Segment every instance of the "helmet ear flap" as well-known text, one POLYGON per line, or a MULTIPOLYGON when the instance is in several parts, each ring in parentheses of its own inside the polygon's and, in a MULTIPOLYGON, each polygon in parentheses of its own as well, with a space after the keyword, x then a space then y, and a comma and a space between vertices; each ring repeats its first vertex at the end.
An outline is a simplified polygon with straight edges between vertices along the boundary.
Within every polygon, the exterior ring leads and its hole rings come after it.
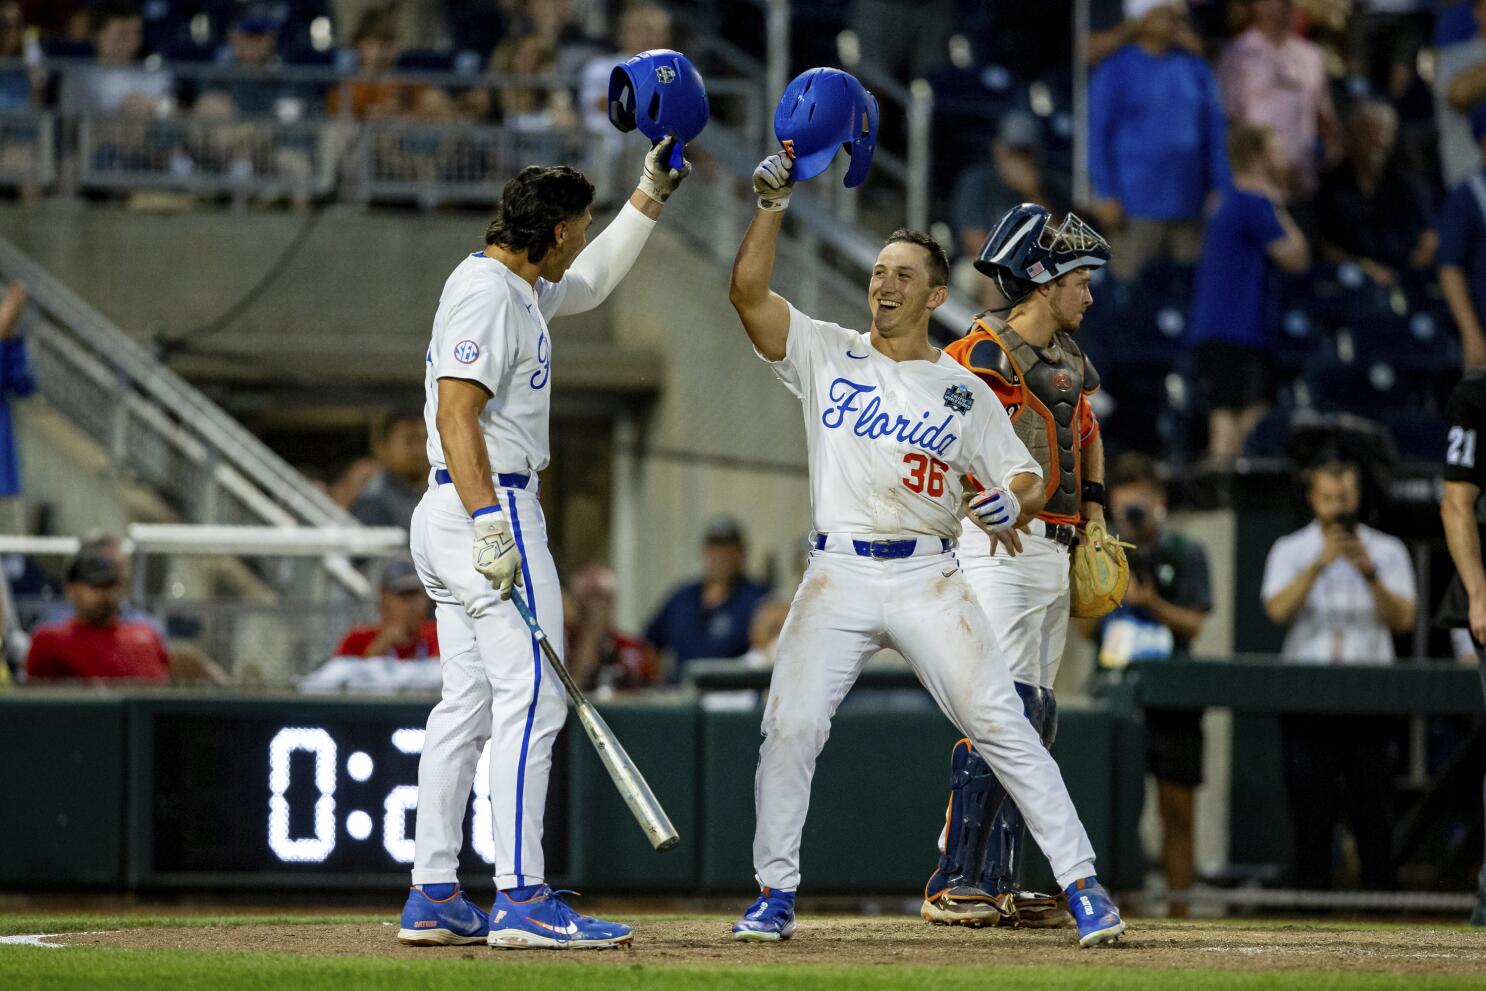
POLYGON ((610 74, 608 112, 610 122, 619 130, 626 133, 635 130, 637 126, 636 101, 636 91, 631 77, 623 66, 616 66, 610 74))

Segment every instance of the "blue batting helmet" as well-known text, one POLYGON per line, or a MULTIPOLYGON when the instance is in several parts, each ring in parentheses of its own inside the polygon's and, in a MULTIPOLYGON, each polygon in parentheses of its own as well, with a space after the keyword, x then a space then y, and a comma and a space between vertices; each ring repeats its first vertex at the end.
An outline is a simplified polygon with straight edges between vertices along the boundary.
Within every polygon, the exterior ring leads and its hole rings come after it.
POLYGON ((780 99, 774 118, 775 135, 794 158, 790 177, 797 182, 815 177, 827 169, 839 148, 845 148, 852 159, 844 180, 845 187, 856 187, 865 180, 875 148, 878 124, 878 105, 875 97, 851 74, 832 68, 814 68, 802 73, 790 82, 780 99))
POLYGON ((638 129, 654 143, 673 133, 678 140, 671 156, 670 167, 681 169, 683 145, 699 135, 708 121, 709 107, 705 86, 699 73, 685 55, 667 48, 638 53, 614 68, 610 76, 608 96, 609 119, 622 133, 638 129))
POLYGON ((978 271, 991 278, 1008 301, 1014 305, 1027 297, 1039 285, 1045 284, 1077 269, 1103 267, 1110 258, 1109 246, 1102 236, 1074 214, 1069 213, 1060 224, 1054 225, 1049 211, 1037 204, 1023 203, 1007 211, 990 234, 973 264, 978 271))

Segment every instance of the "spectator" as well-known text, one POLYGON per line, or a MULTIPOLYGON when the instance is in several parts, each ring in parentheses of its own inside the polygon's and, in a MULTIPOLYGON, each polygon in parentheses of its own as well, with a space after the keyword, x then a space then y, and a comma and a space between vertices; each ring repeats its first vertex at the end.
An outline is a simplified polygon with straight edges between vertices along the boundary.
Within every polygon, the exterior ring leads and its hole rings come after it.
POLYGON ((65 77, 62 99, 65 108, 81 113, 146 117, 164 116, 174 112, 173 81, 168 72, 145 69, 138 60, 143 38, 143 22, 138 7, 111 0, 93 8, 92 19, 96 64, 65 77))
POLYGON ((956 179, 952 194, 952 220, 959 237, 963 265, 958 265, 956 282, 987 306, 998 305, 993 282, 977 274, 969 264, 979 253, 989 233, 989 225, 1019 203, 1030 202, 1042 205, 1059 217, 1071 208, 1071 194, 1066 178, 1044 169, 1040 128, 1035 118, 1025 112, 1015 110, 1002 114, 989 159, 963 169, 956 179))
MULTIPOLYGON (((36 390, 36 382, 31 372, 26 344, 19 331, 19 325, 28 301, 27 289, 20 281, 9 284, 0 302, 0 499, 13 499, 21 494, 22 488, 16 441, 9 402, 11 398, 25 398, 36 390)), ((18 521, 8 519, 10 527, 18 521)))
POLYGON ((621 16, 615 37, 616 47, 614 51, 595 56, 584 65, 581 76, 579 106, 584 125, 592 135, 617 135, 608 118, 608 84, 613 68, 630 57, 641 52, 673 46, 671 14, 663 7, 654 2, 642 2, 628 8, 621 16))
MULTIPOLYGON (((1104 670, 1121 670, 1132 660, 1187 661, 1192 642, 1197 638, 1213 605, 1206 553, 1199 542, 1164 529, 1168 497, 1158 464, 1145 455, 1128 451, 1115 461, 1107 480, 1110 513, 1121 536, 1137 545, 1129 554, 1132 575, 1123 604, 1103 620, 1078 621, 1086 633, 1094 633, 1098 647, 1098 664, 1104 670)), ((1187 917, 1189 892, 1195 880, 1194 832, 1196 788, 1202 783, 1203 755, 1202 710, 1145 710, 1147 770, 1156 780, 1162 832, 1162 859, 1168 892, 1168 915, 1179 918, 1187 917)))
MULTIPOLYGON (((1266 615, 1288 631, 1281 654, 1284 662, 1307 664, 1377 664, 1395 660, 1393 637, 1411 630, 1415 616, 1415 581, 1412 563, 1401 540, 1359 523, 1360 481, 1357 466, 1332 460, 1308 470, 1304 479, 1313 522, 1276 542, 1267 558, 1261 591, 1266 615)), ((1376 718, 1300 714, 1281 717, 1292 822, 1296 882, 1304 889, 1331 888, 1333 831, 1339 819, 1347 824, 1355 840, 1365 890, 1384 890, 1394 885, 1391 851, 1388 737, 1376 718)))
POLYGON ((1219 466, 1227 466, 1241 453, 1244 440, 1267 410, 1271 391, 1268 352, 1272 323, 1268 304, 1272 269, 1276 267, 1288 272, 1303 272, 1309 265, 1309 246, 1282 205, 1284 158, 1271 131, 1236 125, 1228 135, 1229 160, 1234 173, 1233 188, 1225 192, 1208 226, 1193 295, 1189 343, 1195 347, 1199 375, 1206 387, 1209 410, 1209 457, 1219 466))
POLYGON ((767 589, 744 576, 745 552, 743 532, 737 521, 727 516, 713 520, 704 533, 702 579, 681 585, 670 595, 647 627, 645 639, 661 651, 669 651, 672 657, 671 680, 676 680, 684 663, 699 658, 737 658, 749 649, 749 627, 758 604, 767 596, 767 589))
MULTIPOLYGON (((131 562, 119 538, 113 535, 95 533, 83 539, 79 552, 83 556, 97 555, 109 558, 114 563, 125 591, 119 606, 120 619, 127 623, 140 623, 150 626, 163 638, 165 634, 163 625, 154 616, 135 607, 127 598, 131 580, 131 562)), ((68 601, 49 611, 42 617, 41 624, 56 624, 69 622, 75 615, 74 607, 69 598, 68 601)))
POLYGON ((381 658, 404 660, 422 660, 439 657, 436 623, 429 615, 431 603, 412 561, 396 559, 388 563, 381 580, 379 602, 379 620, 377 624, 351 628, 345 635, 336 651, 336 657, 381 658))
POLYGON ((1486 103, 1471 113, 1471 130, 1478 143, 1478 169, 1475 175, 1451 191, 1437 220, 1438 246, 1437 259, 1440 287, 1456 324, 1461 344, 1463 366, 1468 369, 1486 364, 1486 334, 1483 330, 1483 319, 1486 315, 1486 171, 1480 168, 1480 156, 1486 155, 1486 103))
POLYGON ((655 684, 659 679, 659 668, 654 651, 639 638, 617 630, 614 619, 616 578, 612 570, 602 564, 590 563, 578 569, 571 581, 571 612, 565 609, 567 650, 565 660, 571 674, 585 692, 597 688, 602 692, 632 690, 655 684))
POLYGON ((749 629, 750 649, 742 656, 746 667, 758 670, 772 670, 779 636, 790 611, 790 602, 780 599, 767 599, 758 605, 749 629))
POLYGON ((373 452, 382 469, 367 481, 350 509, 351 514, 366 525, 410 528, 412 514, 428 485, 429 464, 427 452, 428 436, 422 412, 409 409, 394 413, 385 419, 374 441, 373 452))
POLYGON ((1224 121, 1216 83, 1205 61, 1177 43, 1186 17, 1180 5, 1169 0, 1128 0, 1126 12, 1136 23, 1132 40, 1094 69, 1089 84, 1089 170, 1095 196, 1094 211, 1105 231, 1113 232, 1110 267, 1115 277, 1124 281, 1135 279, 1149 261, 1165 258, 1190 265, 1201 254, 1202 212, 1206 198, 1229 184, 1224 121))
POLYGON ((95 551, 84 551, 69 564, 64 591, 75 615, 65 622, 45 625, 35 631, 26 662, 28 680, 77 679, 102 680, 127 679, 158 682, 170 681, 170 659, 162 636, 148 624, 124 620, 119 613, 125 594, 124 575, 114 557, 95 551))
POLYGON ((378 461, 371 457, 357 457, 337 471, 326 486, 326 491, 333 501, 343 509, 350 510, 372 479, 376 477, 382 470, 378 461))
POLYGON ((1473 0, 1469 6, 1477 29, 1470 37, 1437 47, 1434 87, 1437 126, 1439 137, 1439 154, 1445 187, 1452 190, 1480 170, 1481 156, 1478 140, 1471 122, 1471 113, 1486 101, 1486 36, 1486 0, 1473 0))
POLYGON ((1316 190, 1319 164, 1318 143, 1323 143, 1328 150, 1338 148, 1340 129, 1329 91, 1329 85, 1321 49, 1292 31, 1290 0, 1250 0, 1253 24, 1230 44, 1220 59, 1218 73, 1224 106, 1230 121, 1264 127, 1274 131, 1285 156, 1284 201, 1309 199, 1316 190))
MULTIPOLYGON (((1145 0, 1137 0, 1129 5, 1121 0, 1090 0, 1090 32, 1086 46, 1086 63, 1092 68, 1126 45, 1135 41, 1140 19, 1133 10, 1144 5, 1145 0)), ((1203 42, 1187 17, 1181 17, 1178 23, 1175 44, 1199 57, 1204 55, 1203 42)))
POLYGON ((953 0, 853 0, 849 8, 848 25, 858 38, 861 57, 897 79, 906 80, 927 77, 947 60, 947 49, 950 27, 954 20, 953 0))
POLYGON ((327 95, 327 112, 332 115, 347 113, 358 120, 419 119, 445 120, 450 114, 450 96, 440 88, 386 78, 394 69, 401 51, 395 9, 389 5, 367 10, 359 20, 352 42, 357 58, 357 74, 355 79, 332 88, 327 95))
POLYGON ((509 37, 535 36, 545 41, 552 52, 556 72, 565 79, 574 77, 580 72, 584 63, 596 53, 598 47, 581 29, 574 16, 570 0, 522 0, 521 5, 522 14, 512 25, 509 37))
MULTIPOLYGON (((0 60, 19 60, 27 55, 26 34, 27 28, 22 7, 18 0, 0 0, 0 60)), ((34 101, 36 76, 30 68, 0 70, 0 111, 12 111, 29 109, 34 101)))
POLYGON ((375 10, 382 11, 400 47, 429 50, 445 46, 446 41, 442 24, 444 6, 456 7, 466 0, 422 0, 331 0, 330 6, 335 23, 339 25, 359 25, 368 12, 375 10))
POLYGON ((208 79, 195 107, 197 114, 216 119, 259 118, 275 117, 290 123, 304 114, 306 99, 305 93, 267 76, 279 63, 277 47, 280 22, 273 9, 266 6, 251 5, 242 8, 227 33, 226 43, 217 56, 217 62, 243 71, 228 78, 208 79))
MULTIPOLYGON (((571 128, 577 124, 577 118, 569 91, 565 87, 527 82, 510 82, 499 86, 497 112, 500 120, 506 127, 517 131, 546 132, 571 128)), ((551 76, 557 71, 556 53, 550 42, 537 33, 505 39, 492 54, 490 69, 492 74, 525 77, 551 76)))
POLYGON ((1355 260, 1375 283, 1388 287, 1397 284, 1401 272, 1419 271, 1432 262, 1437 238, 1429 228, 1425 194, 1416 181, 1397 164, 1394 154, 1398 123, 1396 112, 1382 100, 1363 100, 1354 105, 1346 119, 1347 158, 1323 178, 1317 205, 1321 251, 1332 261, 1355 260))

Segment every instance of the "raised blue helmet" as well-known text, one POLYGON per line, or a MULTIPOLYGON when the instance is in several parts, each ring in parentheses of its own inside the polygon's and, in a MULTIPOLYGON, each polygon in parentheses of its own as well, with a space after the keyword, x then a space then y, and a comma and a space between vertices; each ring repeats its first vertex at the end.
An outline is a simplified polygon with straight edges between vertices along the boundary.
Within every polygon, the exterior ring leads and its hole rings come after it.
POLYGON ((638 129, 655 144, 671 134, 678 138, 668 165, 679 170, 683 165, 683 146, 703 131, 709 116, 709 105, 703 79, 686 56, 673 50, 657 49, 636 54, 612 70, 608 93, 609 120, 623 133, 638 129))
POLYGON ((1055 225, 1048 210, 1037 204, 1023 203, 1008 211, 991 232, 973 264, 978 271, 991 278, 1004 297, 1014 306, 1037 288, 1079 268, 1101 268, 1111 257, 1109 246, 1101 235, 1072 212, 1055 225))
POLYGON ((774 118, 775 133, 782 146, 793 155, 791 178, 797 182, 813 178, 826 170, 839 149, 845 149, 852 159, 844 180, 845 187, 856 187, 865 181, 875 148, 879 117, 877 100, 853 75, 838 69, 821 67, 807 70, 791 81, 780 98, 774 118))

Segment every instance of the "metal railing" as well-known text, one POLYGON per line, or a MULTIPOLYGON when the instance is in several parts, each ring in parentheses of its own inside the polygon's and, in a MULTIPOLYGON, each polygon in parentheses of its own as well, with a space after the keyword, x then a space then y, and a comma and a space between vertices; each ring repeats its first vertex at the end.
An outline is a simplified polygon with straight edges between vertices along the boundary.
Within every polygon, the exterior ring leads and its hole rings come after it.
MULTIPOLYGON (((260 600, 248 595, 231 599, 190 597, 169 577, 153 582, 162 572, 157 563, 169 565, 185 558, 220 562, 243 558, 258 561, 261 574, 285 574, 296 569, 294 561, 342 561, 349 557, 377 563, 406 553, 407 534, 397 527, 331 526, 252 526, 131 524, 121 539, 121 552, 131 561, 131 601, 159 622, 172 638, 189 642, 245 679, 282 684, 330 658, 347 628, 375 620, 376 604, 367 596, 328 595, 311 598, 280 595, 260 600)), ((67 557, 77 552, 82 542, 76 537, 37 537, 0 534, 0 554, 26 554, 37 557, 67 557)), ((52 615, 63 605, 53 597, 16 600, 15 615, 5 617, 28 629, 52 615)), ((374 563, 366 570, 375 578, 379 565, 374 563)), ((358 571, 355 576, 369 589, 366 577, 358 571)))
MULTIPOLYGON (((40 391, 47 401, 103 446, 115 470, 152 488, 184 519, 202 523, 359 527, 359 523, 225 412, 6 239, 0 237, 0 279, 25 282, 32 300, 31 352, 40 391)), ((370 594, 369 584, 344 558, 328 558, 325 569, 338 585, 360 597, 370 594)))

